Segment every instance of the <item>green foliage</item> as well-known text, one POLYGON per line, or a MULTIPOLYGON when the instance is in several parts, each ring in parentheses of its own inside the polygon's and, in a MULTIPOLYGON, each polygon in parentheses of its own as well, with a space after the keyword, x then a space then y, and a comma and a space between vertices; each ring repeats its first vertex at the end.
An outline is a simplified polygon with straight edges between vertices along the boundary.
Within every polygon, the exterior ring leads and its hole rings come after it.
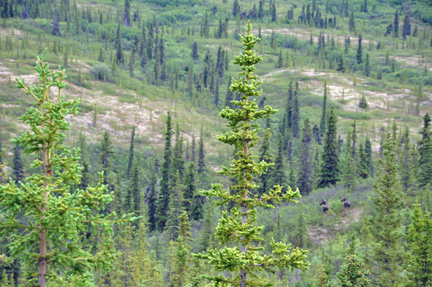
POLYGON ((345 260, 345 264, 341 266, 341 271, 337 273, 336 277, 338 278, 341 287, 365 287, 370 286, 370 282, 368 277, 369 273, 369 270, 365 269, 364 264, 359 259, 356 255, 349 255, 345 260))
POLYGON ((374 239, 373 252, 373 257, 376 267, 376 283, 385 286, 394 286, 401 281, 401 268, 402 256, 400 248, 402 242, 400 209, 403 205, 402 197, 402 193, 400 189, 398 173, 396 162, 395 147, 395 143, 390 133, 387 133, 385 141, 383 145, 383 158, 379 159, 380 175, 375 185, 375 194, 373 201, 376 210, 376 214, 372 224, 372 235, 374 239))
POLYGON ((308 265, 304 260, 307 252, 299 249, 291 250, 291 246, 280 242, 271 242, 273 256, 260 255, 261 248, 256 246, 255 242, 261 241, 260 232, 262 228, 256 225, 256 210, 257 206, 273 207, 272 203, 278 203, 282 201, 290 201, 295 202, 295 198, 300 196, 299 191, 293 192, 289 187, 283 195, 281 191, 281 186, 277 186, 267 194, 262 195, 261 198, 251 196, 251 191, 257 187, 253 181, 254 177, 265 172, 269 164, 264 162, 256 163, 251 149, 258 141, 258 124, 254 123, 257 119, 268 117, 276 111, 269 106, 260 111, 254 99, 250 100, 250 96, 260 96, 262 92, 257 90, 258 85, 257 78, 253 73, 255 69, 254 65, 261 61, 261 56, 256 55, 253 49, 257 42, 257 38, 250 34, 252 24, 248 23, 246 35, 242 39, 244 47, 244 53, 235 58, 234 64, 239 65, 243 72, 239 73, 245 78, 232 81, 231 90, 241 93, 241 100, 234 103, 240 108, 233 110, 227 107, 221 111, 220 116, 228 120, 228 125, 231 129, 231 134, 219 135, 218 139, 224 143, 235 146, 238 150, 236 154, 237 158, 233 163, 230 169, 225 168, 219 173, 236 179, 236 183, 231 186, 232 194, 220 184, 213 184, 211 190, 202 192, 204 195, 217 197, 221 199, 217 204, 224 205, 233 200, 234 204, 229 214, 224 212, 217 228, 216 235, 224 246, 219 249, 212 249, 197 255, 200 258, 207 259, 214 266, 216 271, 230 271, 235 273, 229 278, 220 276, 211 278, 219 283, 223 282, 243 286, 269 286, 264 280, 255 275, 259 271, 270 271, 276 269, 294 268, 307 269, 308 265), (234 247, 226 246, 230 243, 235 243, 234 247))
POLYGON ((0 235, 12 235, 13 239, 9 245, 12 256, 21 259, 28 267, 31 274, 38 270, 40 274, 30 280, 33 284, 37 283, 42 287, 51 285, 60 280, 69 281, 68 276, 78 275, 98 266, 110 270, 114 256, 109 239, 105 242, 101 251, 95 254, 83 248, 81 244, 80 234, 87 231, 89 223, 93 225, 100 223, 102 233, 112 234, 112 221, 97 213, 113 199, 111 195, 106 193, 106 188, 102 183, 102 173, 98 184, 85 190, 71 188, 73 183, 79 183, 81 170, 79 163, 79 150, 75 150, 75 156, 63 143, 69 124, 64 118, 69 114, 78 114, 78 100, 66 101, 61 92, 65 85, 63 81, 66 77, 64 71, 49 71, 49 65, 38 58, 35 69, 38 73, 40 85, 28 87, 23 80, 17 80, 17 87, 23 90, 35 100, 35 106, 32 107, 19 119, 30 126, 30 130, 15 139, 15 143, 23 147, 26 154, 35 154, 37 159, 33 161, 32 166, 38 168, 39 172, 27 177, 19 187, 13 182, 0 186, 0 203, 2 216, 6 216, 6 220, 1 222, 0 235), (58 88, 57 98, 47 93, 52 86, 58 88))
POLYGON ((340 171, 339 162, 337 140, 337 119, 335 111, 332 106, 328 119, 327 130, 324 139, 324 149, 322 153, 320 176, 318 187, 322 187, 321 188, 336 184, 339 180, 339 175, 340 171))

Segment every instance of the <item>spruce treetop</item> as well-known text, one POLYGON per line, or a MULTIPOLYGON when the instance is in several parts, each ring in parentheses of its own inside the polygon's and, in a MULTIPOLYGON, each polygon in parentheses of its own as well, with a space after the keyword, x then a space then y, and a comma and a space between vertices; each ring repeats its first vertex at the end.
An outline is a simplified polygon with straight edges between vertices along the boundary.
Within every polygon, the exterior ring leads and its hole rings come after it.
POLYGON ((248 22, 246 35, 241 37, 244 49, 242 54, 235 57, 234 63, 242 69, 239 80, 233 79, 229 90, 240 93, 241 97, 239 101, 231 101, 238 108, 234 110, 228 107, 224 108, 219 115, 228 121, 227 126, 231 128, 231 132, 217 137, 219 141, 234 146, 237 151, 236 156, 230 168, 222 167, 220 174, 233 178, 234 182, 229 189, 224 189, 221 184, 213 184, 211 190, 202 192, 203 195, 219 198, 218 205, 226 205, 230 202, 235 202, 230 212, 224 211, 216 229, 216 236, 224 247, 209 250, 205 253, 194 255, 200 258, 209 260, 217 271, 228 271, 233 272, 231 277, 220 276, 208 278, 217 282, 217 286, 229 284, 242 287, 251 286, 271 286, 266 280, 258 276, 257 272, 279 269, 293 268, 307 269, 309 264, 305 261, 307 251, 291 248, 291 244, 277 243, 272 239, 271 245, 273 250, 271 255, 262 254, 263 249, 258 243, 263 240, 260 235, 263 226, 257 226, 257 207, 262 206, 269 208, 274 208, 273 204, 283 202, 297 202, 296 198, 300 197, 300 191, 292 191, 289 186, 282 195, 282 186, 277 186, 260 196, 251 194, 259 187, 254 181, 255 177, 265 173, 270 164, 263 161, 256 162, 251 148, 258 143, 258 136, 259 126, 256 121, 263 118, 267 118, 277 111, 269 106, 265 106, 263 110, 259 110, 255 97, 261 96, 262 91, 257 89, 260 83, 254 74, 255 65, 263 58, 253 50, 259 39, 251 34, 252 25, 248 22))

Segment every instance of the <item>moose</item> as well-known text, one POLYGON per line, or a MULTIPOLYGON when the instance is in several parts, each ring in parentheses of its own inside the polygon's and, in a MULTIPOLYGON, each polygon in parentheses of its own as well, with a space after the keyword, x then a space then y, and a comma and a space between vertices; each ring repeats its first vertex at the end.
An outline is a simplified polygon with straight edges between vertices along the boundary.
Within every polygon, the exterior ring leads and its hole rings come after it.
POLYGON ((323 200, 322 200, 320 204, 320 206, 323 205, 323 214, 326 215, 326 213, 329 209, 329 205, 327 201, 323 200))
POLYGON ((344 198, 340 201, 343 202, 344 202, 344 206, 345 216, 347 215, 347 208, 350 208, 351 205, 350 200, 345 197, 342 197, 344 198))

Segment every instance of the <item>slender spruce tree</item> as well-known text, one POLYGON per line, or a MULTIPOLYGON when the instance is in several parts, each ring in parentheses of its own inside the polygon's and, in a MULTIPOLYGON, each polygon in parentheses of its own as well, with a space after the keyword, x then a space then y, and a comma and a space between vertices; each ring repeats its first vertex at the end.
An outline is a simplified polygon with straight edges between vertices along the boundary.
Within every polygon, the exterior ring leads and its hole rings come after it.
POLYGON ((162 176, 160 185, 160 189, 157 206, 157 228, 161 233, 164 229, 167 218, 167 214, 170 195, 171 169, 172 162, 171 153, 171 141, 172 133, 171 116, 169 112, 168 114, 166 125, 167 128, 165 136, 165 142, 164 161, 162 167, 162 176))
POLYGON ((199 142, 198 155, 198 160, 197 167, 198 167, 197 171, 198 175, 200 175, 204 172, 206 167, 205 162, 205 157, 204 144, 204 140, 203 129, 201 126, 200 138, 199 142))
POLYGON ((337 117, 334 108, 335 107, 331 107, 328 119, 327 130, 324 139, 324 148, 322 154, 320 174, 320 178, 318 186, 321 188, 336 184, 339 180, 339 176, 340 172, 338 152, 337 131, 337 117))
POLYGON ((357 64, 359 64, 363 63, 362 52, 362 35, 359 35, 358 43, 357 52, 356 56, 357 64))
POLYGON ((217 137, 223 143, 236 146, 238 150, 236 155, 238 159, 233 162, 231 168, 224 168, 220 173, 236 180, 229 190, 225 190, 221 184, 213 184, 211 190, 203 192, 204 195, 221 198, 219 204, 224 205, 232 201, 234 205, 229 213, 224 211, 216 231, 216 235, 220 240, 222 248, 207 250, 207 253, 196 254, 198 258, 207 259, 214 266, 216 271, 229 271, 232 276, 226 277, 222 275, 210 278, 219 284, 229 284, 242 287, 251 286, 271 286, 262 276, 257 276, 256 272, 265 271, 272 271, 276 268, 282 269, 291 268, 307 269, 309 264, 305 262, 306 252, 297 248, 292 249, 290 244, 271 242, 273 257, 260 254, 262 249, 256 245, 261 240, 260 233, 263 227, 257 226, 256 221, 257 206, 273 207, 273 203, 278 203, 282 201, 295 201, 295 198, 300 197, 299 191, 293 192, 289 187, 282 196, 281 187, 277 186, 267 194, 258 198, 251 195, 252 190, 257 188, 253 178, 265 172, 269 164, 263 162, 259 163, 255 162, 251 148, 258 143, 258 127, 257 120, 268 117, 277 111, 266 105, 265 110, 259 110, 255 100, 249 97, 261 96, 262 91, 257 91, 257 87, 260 83, 253 73, 255 69, 254 65, 261 61, 261 56, 256 55, 253 49, 259 39, 250 34, 252 27, 248 21, 246 36, 242 37, 244 49, 243 53, 235 58, 234 64, 239 65, 242 70, 243 79, 232 81, 231 90, 239 92, 242 99, 236 103, 240 107, 235 110, 224 108, 219 115, 227 120, 232 132, 217 137))
POLYGON ((326 129, 327 123, 327 83, 325 80, 324 85, 324 92, 322 109, 322 113, 320 123, 320 129, 319 129, 321 137, 324 135, 326 129))
POLYGON ((403 206, 402 193, 400 189, 397 165, 395 151, 395 144, 390 133, 387 133, 386 138, 383 144, 383 158, 379 159, 380 175, 374 187, 375 195, 373 199, 376 215, 371 223, 374 242, 372 253, 373 257, 376 286, 386 286, 384 287, 397 286, 401 281, 401 275, 402 255, 400 251, 400 247, 402 243, 401 220, 400 210, 403 206))
POLYGON ((123 22, 125 27, 129 27, 131 26, 130 9, 130 0, 125 0, 124 13, 123 22))
POLYGON ((311 143, 312 139, 311 131, 309 121, 309 119, 305 119, 304 124, 302 139, 302 143, 301 150, 299 158, 298 187, 303 195, 307 195, 312 191, 314 187, 313 178, 313 160, 311 143))
POLYGON ((134 126, 131 133, 130 147, 129 150, 129 159, 127 173, 128 178, 131 170, 133 165, 134 159, 134 146, 135 130, 135 126, 134 126))
POLYGON ((424 187, 428 184, 432 184, 432 143, 430 127, 431 117, 427 113, 423 118, 423 127, 421 133, 422 138, 419 142, 419 149, 418 147, 420 158, 419 163, 418 183, 420 187, 424 187))
POLYGON ((409 228, 407 237, 408 241, 409 255, 407 258, 408 264, 406 264, 406 270, 408 273, 408 286, 421 286, 425 287, 429 286, 432 281, 432 220, 428 211, 424 212, 423 211, 420 204, 414 204, 411 216, 412 222, 409 228))
POLYGON ((98 185, 83 190, 74 188, 74 184, 80 181, 81 168, 79 164, 80 154, 78 149, 74 153, 63 143, 66 137, 65 132, 69 129, 70 123, 64 119, 71 114, 77 114, 79 103, 77 99, 67 101, 61 94, 66 76, 64 71, 51 71, 48 64, 43 61, 45 51, 42 59, 38 58, 35 67, 40 83, 30 87, 25 84, 24 80, 17 80, 17 87, 21 89, 35 101, 34 106, 30 107, 20 119, 30 129, 13 141, 23 147, 25 154, 34 156, 33 166, 37 171, 25 179, 23 185, 18 186, 13 182, 0 186, 0 212, 3 219, 0 223, 0 236, 13 235, 14 240, 8 245, 10 253, 26 265, 31 284, 42 287, 51 286, 68 286, 69 282, 75 286, 90 286, 89 270, 99 266, 107 271, 111 268, 114 257, 111 240, 107 238, 99 252, 95 253, 82 247, 81 238, 88 230, 89 225, 100 225, 101 234, 113 234, 112 221, 106 219, 100 212, 112 199, 111 195, 106 193, 106 187, 102 183, 102 173, 98 185), (51 95, 49 91, 53 87, 58 88, 56 95, 51 95))
POLYGON ((156 230, 157 224, 157 193, 156 188, 157 180, 156 173, 152 171, 150 179, 150 187, 149 194, 147 198, 147 204, 149 231, 152 232, 156 230))

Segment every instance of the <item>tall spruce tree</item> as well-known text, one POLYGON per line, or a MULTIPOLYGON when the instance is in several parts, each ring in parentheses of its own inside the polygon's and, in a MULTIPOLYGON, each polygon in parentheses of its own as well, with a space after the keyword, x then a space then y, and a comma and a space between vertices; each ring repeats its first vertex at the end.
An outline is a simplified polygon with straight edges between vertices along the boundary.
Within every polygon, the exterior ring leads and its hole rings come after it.
POLYGON ((328 119, 327 130, 324 139, 324 148, 322 154, 320 173, 320 178, 318 186, 321 188, 336 184, 339 180, 339 176, 340 172, 338 152, 337 133, 337 117, 335 112, 334 107, 331 107, 328 119))
POLYGON ((272 177, 271 181, 272 185, 279 185, 283 191, 284 191, 287 186, 288 188, 287 179, 287 178, 285 166, 284 153, 283 148, 284 144, 282 135, 280 135, 279 138, 278 151, 277 155, 275 159, 274 165, 272 168, 272 177))
POLYGON ((150 232, 153 232, 157 227, 157 193, 156 188, 157 180, 156 173, 152 171, 150 179, 150 188, 148 196, 146 200, 147 201, 148 221, 149 226, 148 227, 150 232))
POLYGON ((320 129, 319 129, 321 137, 324 135, 326 129, 327 123, 327 83, 325 80, 324 85, 324 92, 322 109, 322 113, 320 123, 320 129))
POLYGON ((139 179, 139 173, 138 164, 136 160, 135 160, 133 164, 133 166, 131 170, 132 174, 130 182, 129 187, 126 194, 124 208, 125 213, 129 212, 133 212, 137 215, 139 215, 141 211, 141 191, 139 179))
POLYGON ((357 52, 356 56, 357 64, 359 64, 363 63, 362 52, 362 35, 359 35, 358 43, 357 52))
POLYGON ((205 157, 204 144, 204 140, 203 129, 201 126, 200 138, 198 152, 198 161, 197 165, 198 167, 197 171, 198 175, 201 175, 205 170, 206 165, 205 164, 205 157))
POLYGON ((123 22, 125 27, 129 27, 131 26, 130 9, 130 0, 125 0, 124 13, 123 22))
POLYGON ((258 206, 274 207, 271 203, 278 203, 282 201, 295 201, 295 197, 300 197, 299 191, 293 192, 290 188, 282 195, 280 186, 276 186, 269 194, 262 195, 260 199, 251 197, 251 191, 257 188, 253 180, 255 176, 259 175, 266 171, 268 164, 264 162, 256 163, 250 149, 258 143, 258 124, 253 123, 259 119, 268 117, 276 111, 267 105, 264 110, 259 110, 255 100, 251 100, 250 96, 260 96, 262 92, 257 90, 258 85, 257 78, 253 73, 255 69, 254 65, 261 61, 261 56, 256 55, 253 49, 259 39, 250 34, 252 26, 248 21, 247 34, 243 37, 244 53, 236 57, 233 63, 240 66, 243 71, 244 79, 232 81, 231 90, 239 92, 241 96, 238 109, 224 108, 219 115, 227 120, 232 133, 218 136, 219 140, 227 144, 236 146, 238 150, 237 154, 238 160, 233 161, 232 167, 221 170, 221 174, 237 179, 231 187, 231 193, 220 184, 213 184, 211 190, 203 192, 204 195, 222 198, 219 204, 223 205, 233 200, 234 204, 229 214, 224 212, 217 228, 216 234, 223 246, 218 249, 212 249, 203 254, 195 255, 200 258, 209 260, 214 267, 216 271, 230 271, 233 276, 227 277, 222 275, 211 278, 219 284, 230 284, 242 287, 251 286, 269 286, 268 282, 256 273, 262 271, 272 271, 276 268, 284 269, 291 268, 307 269, 309 264, 304 261, 307 252, 297 248, 292 250, 290 244, 271 242, 273 257, 259 254, 261 249, 256 247, 256 243, 262 240, 260 236, 260 231, 263 227, 256 226, 256 210, 258 206))
POLYGON ((345 152, 345 160, 344 167, 342 175, 342 179, 343 185, 347 192, 354 192, 357 186, 357 176, 355 163, 352 152, 352 139, 351 134, 352 133, 348 132, 346 143, 345 152))
POLYGON ((114 153, 111 140, 110 135, 108 132, 104 132, 102 143, 101 156, 101 160, 102 170, 104 174, 104 176, 103 180, 104 184, 109 184, 109 178, 111 169, 111 165, 112 157, 114 153))
POLYGON ((398 36, 399 38, 399 17, 398 10, 396 9, 394 17, 393 30, 394 28, 393 33, 394 31, 393 36, 397 38, 398 36))
POLYGON ((3 219, 0 223, 0 237, 13 235, 14 241, 8 246, 11 254, 25 264, 32 278, 32 284, 42 287, 51 286, 68 286, 69 281, 73 279, 75 286, 89 286, 91 280, 88 272, 95 267, 101 267, 108 271, 113 263, 112 241, 107 239, 98 253, 92 252, 81 245, 81 238, 88 230, 89 225, 100 225, 101 234, 113 234, 112 222, 99 213, 112 199, 112 195, 106 194, 106 187, 102 183, 102 174, 97 185, 86 190, 76 189, 73 184, 80 181, 79 150, 74 154, 63 142, 66 138, 65 134, 71 124, 64 119, 70 114, 77 114, 79 103, 77 99, 66 101, 62 94, 62 89, 67 85, 63 82, 66 76, 64 71, 51 71, 48 64, 43 61, 44 56, 37 60, 35 69, 38 73, 40 84, 28 87, 23 80, 17 80, 17 87, 21 89, 36 102, 20 119, 30 128, 21 136, 15 138, 14 142, 24 148, 24 153, 35 157, 33 164, 37 171, 25 179, 25 185, 17 186, 13 181, 6 185, 0 185, 0 212, 3 219), (48 93, 53 86, 59 90, 55 96, 48 93))
POLYGON ((313 160, 311 143, 312 139, 310 126, 309 119, 305 119, 304 124, 302 139, 302 143, 301 150, 299 158, 298 187, 303 195, 306 195, 313 191, 314 186, 313 179, 313 160))
POLYGON ((167 129, 165 135, 165 140, 164 161, 162 167, 162 176, 160 185, 160 189, 157 206, 157 228, 161 233, 164 229, 167 218, 168 207, 170 195, 170 189, 171 167, 171 143, 172 131, 171 116, 169 112, 166 123, 167 129))
POLYGON ((403 206, 402 195, 400 188, 395 151, 395 143, 392 138, 390 133, 387 133, 386 138, 383 144, 383 158, 379 159, 380 175, 374 187, 375 193, 373 200, 376 213, 371 223, 372 227, 372 236, 374 240, 373 251, 373 260, 375 264, 376 282, 376 286, 396 286, 401 283, 401 270, 402 256, 400 249, 402 242, 401 221, 400 210, 403 206))
POLYGON ((129 177, 132 167, 134 160, 134 146, 135 130, 135 126, 134 126, 131 133, 130 147, 129 150, 129 159, 127 171, 127 176, 129 177))
POLYGON ((420 158, 419 163, 418 183, 420 187, 424 187, 428 184, 432 185, 432 144, 430 126, 431 118, 428 113, 423 118, 423 127, 421 133, 422 138, 419 142, 419 149, 418 147, 420 158))
POLYGON ((185 211, 184 206, 184 201, 183 192, 184 188, 179 175, 177 171, 175 186, 174 185, 170 194, 169 203, 167 213, 166 227, 168 234, 169 238, 174 241, 177 240, 179 234, 180 224, 179 216, 185 211))
POLYGON ((120 24, 118 26, 116 38, 116 64, 119 65, 124 64, 125 59, 124 58, 123 50, 122 45, 122 39, 121 35, 120 24))
POLYGON ((408 241, 409 255, 407 258, 406 270, 408 273, 408 286, 421 286, 425 287, 429 286, 432 281, 432 219, 428 211, 423 212, 420 204, 414 204, 411 216, 412 222, 409 228, 407 237, 408 241))

